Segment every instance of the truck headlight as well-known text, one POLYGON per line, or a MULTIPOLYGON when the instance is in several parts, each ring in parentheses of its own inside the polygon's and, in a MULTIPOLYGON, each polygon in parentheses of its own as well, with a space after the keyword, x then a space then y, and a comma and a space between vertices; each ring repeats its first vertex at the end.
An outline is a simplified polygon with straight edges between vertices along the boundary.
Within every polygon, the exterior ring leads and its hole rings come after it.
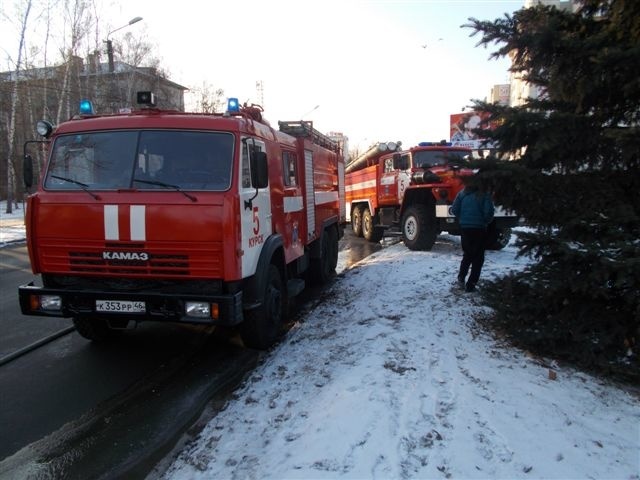
POLYGON ((30 306, 33 311, 41 310, 48 311, 60 311, 62 308, 62 300, 60 296, 54 295, 32 295, 30 299, 30 306))
POLYGON ((185 314, 188 316, 202 318, 209 318, 211 313, 210 304, 207 302, 195 302, 191 301, 185 303, 185 314))
POLYGON ((439 176, 428 170, 422 170, 420 171, 416 171, 412 173, 411 178, 412 182, 415 184, 438 183, 442 183, 442 179, 439 176))

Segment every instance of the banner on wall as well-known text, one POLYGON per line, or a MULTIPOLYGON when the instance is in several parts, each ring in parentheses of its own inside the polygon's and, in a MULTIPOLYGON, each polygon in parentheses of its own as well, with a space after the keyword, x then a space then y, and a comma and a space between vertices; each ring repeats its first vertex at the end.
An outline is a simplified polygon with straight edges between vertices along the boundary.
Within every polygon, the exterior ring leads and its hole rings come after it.
POLYGON ((450 115, 450 140, 453 145, 475 149, 486 148, 491 148, 492 144, 483 145, 485 140, 472 131, 480 126, 482 122, 489 117, 489 113, 483 112, 470 111, 470 112, 459 113, 450 115))

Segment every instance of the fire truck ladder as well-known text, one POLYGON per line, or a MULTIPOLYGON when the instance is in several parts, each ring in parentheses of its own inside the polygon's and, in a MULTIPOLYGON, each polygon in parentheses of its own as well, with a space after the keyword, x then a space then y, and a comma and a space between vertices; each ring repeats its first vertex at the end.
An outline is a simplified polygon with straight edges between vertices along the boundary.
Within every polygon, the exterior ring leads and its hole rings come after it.
POLYGON ((294 137, 299 137, 310 138, 312 142, 340 154, 340 148, 337 142, 334 141, 326 135, 315 129, 312 121, 279 121, 279 130, 294 137))

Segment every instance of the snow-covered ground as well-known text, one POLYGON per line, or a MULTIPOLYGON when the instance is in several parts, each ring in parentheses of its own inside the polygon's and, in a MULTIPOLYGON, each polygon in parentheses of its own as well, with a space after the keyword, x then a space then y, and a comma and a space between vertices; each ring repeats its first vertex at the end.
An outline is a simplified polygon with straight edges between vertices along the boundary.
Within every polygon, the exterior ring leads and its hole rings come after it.
MULTIPOLYGON (((458 237, 442 236, 431 252, 411 252, 400 243, 384 249, 349 269, 345 267, 349 252, 340 252, 339 276, 315 308, 269 353, 225 407, 195 438, 185 437, 183 444, 150 476, 171 479, 263 479, 268 478, 395 479, 452 478, 477 479, 640 479, 640 400, 636 394, 586 374, 526 354, 495 341, 473 319, 486 312, 477 294, 466 294, 452 288, 461 254, 458 237)), ((513 243, 501 252, 488 252, 483 278, 522 268, 527 259, 516 259, 513 243)), ((0 203, 0 246, 24 238, 23 207, 9 217, 0 203)))
POLYGON ((24 205, 20 202, 18 208, 12 208, 12 214, 6 214, 6 201, 0 201, 0 248, 10 243, 18 241, 24 240, 25 236, 24 215, 24 205))
MULTIPOLYGON (((185 438, 175 458, 156 470, 152 476, 170 479, 262 479, 266 478, 393 479, 455 478, 472 479, 640 479, 640 402, 636 395, 583 373, 556 365, 501 344, 481 329, 473 318, 485 312, 477 294, 464 294, 451 287, 462 254, 457 237, 442 236, 431 252, 410 252, 401 242, 376 253, 340 275, 318 305, 271 351, 224 408, 195 438, 185 438)), ((488 252, 483 278, 524 267, 526 259, 516 259, 513 244, 500 252, 488 252)))

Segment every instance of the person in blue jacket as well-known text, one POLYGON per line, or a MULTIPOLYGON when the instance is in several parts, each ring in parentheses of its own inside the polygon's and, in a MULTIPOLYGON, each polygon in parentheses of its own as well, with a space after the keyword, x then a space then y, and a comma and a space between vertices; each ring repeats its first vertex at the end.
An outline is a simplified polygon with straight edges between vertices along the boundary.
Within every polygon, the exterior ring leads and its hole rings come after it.
POLYGON ((474 291, 480 276, 481 270, 484 263, 487 228, 493 219, 494 213, 494 206, 490 192, 481 190, 476 186, 466 186, 456 197, 452 205, 452 212, 458 219, 461 229, 461 241, 463 253, 458 276, 458 284, 468 292, 474 291), (471 271, 467 280, 466 278, 470 266, 471 271))

